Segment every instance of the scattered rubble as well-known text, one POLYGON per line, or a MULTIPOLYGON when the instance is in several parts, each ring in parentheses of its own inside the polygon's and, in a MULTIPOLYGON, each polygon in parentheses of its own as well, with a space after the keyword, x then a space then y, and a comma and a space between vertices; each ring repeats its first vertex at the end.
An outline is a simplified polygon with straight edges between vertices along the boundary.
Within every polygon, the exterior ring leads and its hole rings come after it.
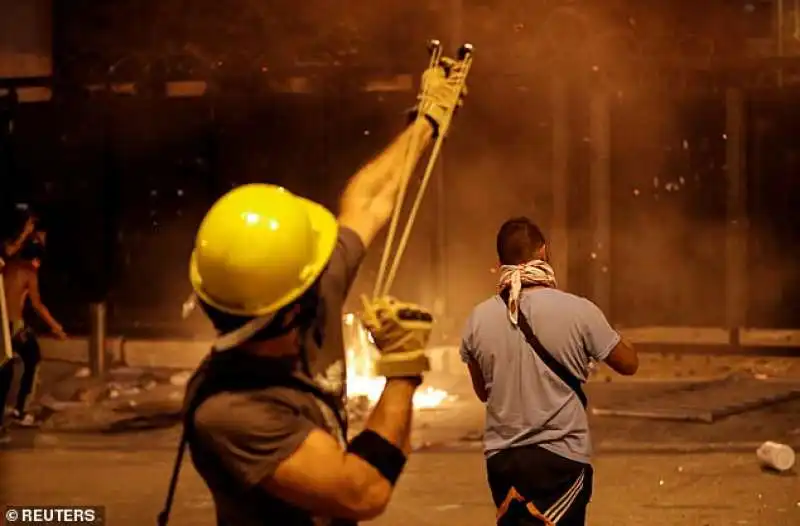
POLYGON ((112 369, 102 378, 92 378, 87 367, 82 367, 51 385, 49 390, 39 401, 43 430, 54 432, 107 432, 120 431, 127 428, 139 430, 174 425, 179 422, 178 416, 181 409, 186 381, 191 373, 162 370, 151 370, 123 367, 112 369))

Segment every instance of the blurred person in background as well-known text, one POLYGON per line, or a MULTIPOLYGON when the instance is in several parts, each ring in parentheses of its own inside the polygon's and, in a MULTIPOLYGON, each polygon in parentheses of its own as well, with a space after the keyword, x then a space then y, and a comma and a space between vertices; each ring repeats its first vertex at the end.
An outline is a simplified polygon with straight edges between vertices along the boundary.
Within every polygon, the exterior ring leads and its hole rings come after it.
POLYGON ((36 225, 36 217, 30 214, 25 214, 24 225, 22 229, 18 234, 14 235, 7 239, 3 239, 2 246, 2 252, 0 255, 0 269, 1 271, 6 261, 17 254, 21 250, 25 243, 34 233, 36 225))
MULTIPOLYGON (((26 411, 28 401, 34 390, 41 354, 36 335, 24 319, 24 310, 27 299, 39 316, 49 327, 54 335, 61 339, 66 339, 66 335, 61 324, 57 322, 41 299, 39 285, 39 272, 45 252, 46 232, 35 220, 27 221, 24 232, 29 230, 26 239, 18 253, 9 259, 3 269, 3 274, 13 353, 22 362, 23 369, 15 405, 12 411, 12 417, 17 424, 23 426, 33 426, 37 424, 34 415, 26 411)), ((7 442, 9 438, 5 421, 5 405, 12 386, 16 359, 11 359, 0 367, 0 401, 4 410, 0 418, 0 442, 7 442)), ((12 253, 6 244, 7 253, 12 253)))
MULTIPOLYGON (((417 162, 444 120, 449 118, 460 100, 463 77, 456 68, 431 67, 423 76, 423 89, 415 112, 421 116, 349 180, 343 194, 338 218, 321 206, 273 185, 246 185, 231 191, 214 204, 201 222, 190 264, 190 276, 196 299, 219 333, 213 349, 187 386, 184 426, 192 461, 213 494, 218 525, 237 526, 276 523, 286 526, 351 525, 380 515, 386 507, 409 454, 413 395, 430 365, 424 351, 433 321, 430 314, 412 305, 404 305, 388 300, 367 304, 364 321, 382 355, 376 367, 387 380, 382 396, 368 419, 364 430, 348 442, 345 408, 345 356, 342 331, 343 305, 368 247, 393 214, 397 193, 408 177, 406 159, 417 162)), ((174 488, 173 484, 159 521, 166 524, 174 488)))
POLYGON ((587 381, 592 361, 605 362, 619 374, 634 375, 638 367, 637 353, 609 324, 601 310, 589 300, 558 290, 554 272, 548 262, 546 243, 541 231, 529 218, 512 218, 501 226, 496 239, 496 248, 501 268, 497 294, 474 307, 464 329, 460 353, 468 368, 476 395, 486 404, 486 424, 484 442, 488 480, 497 512, 499 526, 537 525, 584 526, 593 483, 592 450, 583 384, 587 381))

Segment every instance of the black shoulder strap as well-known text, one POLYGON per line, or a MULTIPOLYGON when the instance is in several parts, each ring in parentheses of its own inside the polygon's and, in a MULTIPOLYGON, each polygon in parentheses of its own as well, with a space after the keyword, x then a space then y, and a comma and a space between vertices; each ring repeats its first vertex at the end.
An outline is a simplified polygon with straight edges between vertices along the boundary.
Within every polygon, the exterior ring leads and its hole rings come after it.
POLYGON ((198 375, 203 375, 203 369, 206 364, 204 359, 203 363, 192 377, 187 386, 185 397, 189 399, 184 408, 183 415, 182 430, 178 445, 177 452, 163 509, 157 516, 157 526, 167 526, 175 495, 185 453, 187 448, 189 432, 189 427, 188 423, 193 417, 196 410, 210 395, 203 396, 198 385, 203 383, 203 379, 198 379, 198 375))
POLYGON ((182 431, 165 502, 164 507, 157 517, 157 526, 167 526, 176 491, 180 473, 190 434, 195 413, 202 403, 212 396, 221 392, 253 389, 254 388, 279 385, 289 387, 312 394, 329 406, 339 422, 342 432, 346 435, 347 425, 338 408, 334 397, 321 389, 312 382, 291 375, 259 376, 255 375, 247 379, 228 377, 224 374, 215 374, 209 370, 210 355, 204 360, 187 385, 185 407, 184 405, 182 431))
POLYGON ((527 319, 522 312, 518 312, 518 324, 530 346, 531 346, 539 357, 550 369, 557 376, 574 391, 585 409, 588 404, 588 400, 583 390, 581 381, 574 375, 561 363, 555 359, 543 345, 534 333, 527 319))
MULTIPOLYGON (((533 331, 527 319, 518 305, 518 325, 526 340, 546 366, 568 386, 574 391, 585 409, 588 405, 588 400, 583 390, 581 381, 573 374, 546 349, 533 331)), ((504 302, 507 303, 507 297, 501 296, 504 302)))

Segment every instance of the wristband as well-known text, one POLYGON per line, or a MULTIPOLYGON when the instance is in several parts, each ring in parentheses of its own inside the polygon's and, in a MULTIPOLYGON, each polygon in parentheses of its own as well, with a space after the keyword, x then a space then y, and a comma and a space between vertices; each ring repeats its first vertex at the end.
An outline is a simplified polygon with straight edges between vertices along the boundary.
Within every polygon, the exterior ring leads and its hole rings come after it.
POLYGON ((403 470, 406 462, 406 456, 399 448, 374 431, 367 429, 358 434, 349 444, 347 449, 349 453, 356 455, 375 468, 393 487, 403 470))
MULTIPOLYGON (((425 112, 422 116, 427 122, 431 126, 432 134, 434 139, 438 137, 439 131, 439 125, 437 121, 425 112)), ((413 124, 417 119, 419 115, 419 107, 416 107, 408 112, 408 121, 409 125, 413 124)))

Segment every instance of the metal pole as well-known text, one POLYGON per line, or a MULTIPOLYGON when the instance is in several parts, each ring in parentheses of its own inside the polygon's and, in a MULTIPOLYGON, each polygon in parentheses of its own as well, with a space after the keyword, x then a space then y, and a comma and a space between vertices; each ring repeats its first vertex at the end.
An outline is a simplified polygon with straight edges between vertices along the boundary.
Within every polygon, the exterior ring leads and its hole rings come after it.
POLYGON ((98 377, 102 375, 105 371, 105 367, 106 355, 105 351, 106 347, 106 302, 90 303, 90 321, 89 354, 90 368, 93 376, 98 377))

